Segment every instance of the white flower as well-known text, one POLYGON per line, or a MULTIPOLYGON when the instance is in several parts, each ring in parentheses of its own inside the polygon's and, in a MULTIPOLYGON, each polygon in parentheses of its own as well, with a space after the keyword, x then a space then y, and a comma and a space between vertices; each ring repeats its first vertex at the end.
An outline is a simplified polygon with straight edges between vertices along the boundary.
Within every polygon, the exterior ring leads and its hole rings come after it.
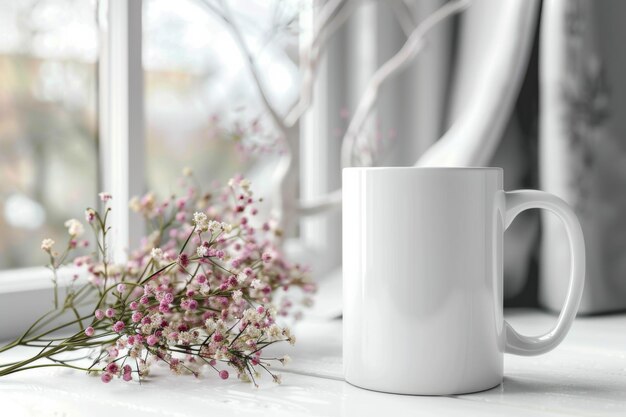
POLYGON ((245 273, 241 272, 236 276, 237 281, 240 285, 244 283, 248 277, 245 273))
POLYGON ((151 251, 151 255, 152 259, 159 261, 160 260, 163 258, 163 250, 160 248, 153 248, 151 251))
POLYGON ((206 329, 209 334, 214 332, 216 329, 216 322, 212 319, 208 318, 210 319, 206 319, 205 324, 206 329))
POLYGON ((282 378, 280 374, 274 374, 273 377, 274 382, 278 384, 281 384, 282 382, 282 378))
MULTIPOLYGON (((246 326, 245 331, 246 335, 252 339, 258 339, 262 334, 261 329, 260 329, 255 326, 246 326)), ((251 340, 252 343, 255 340, 251 340)))
POLYGON ((291 358, 287 355, 284 355, 283 357, 278 360, 285 366, 291 362, 291 358))
POLYGON ((64 226, 68 228, 68 232, 71 237, 77 237, 83 234, 84 232, 84 228, 82 224, 78 220, 74 219, 68 219, 64 224, 64 226))
POLYGON ((253 324, 258 322, 259 321, 261 317, 260 316, 256 310, 252 308, 248 308, 250 309, 245 310, 243 314, 243 319, 244 321, 249 322, 253 324))
POLYGON ((290 345, 294 345, 296 340, 295 336, 292 335, 290 329, 287 327, 285 327, 282 332, 282 333, 287 339, 290 345))
POLYGON ((130 199, 129 204, 130 209, 134 212, 140 212, 141 210, 141 203, 139 197, 135 196, 130 199))
POLYGON ((207 247, 203 246, 199 246, 197 249, 197 255, 200 257, 206 257, 208 254, 209 250, 207 247))
POLYGON ((112 197, 110 193, 106 192, 102 192, 98 194, 100 199, 102 202, 106 202, 112 199, 112 197))
POLYGON ((241 180, 239 184, 244 190, 248 191, 251 185, 251 183, 247 178, 246 180, 245 178, 241 180))
POLYGON ((47 238, 45 240, 44 238, 41 244, 41 249, 47 252, 50 252, 55 242, 53 239, 47 238))
POLYGON ((216 233, 218 233, 222 231, 222 225, 221 223, 214 220, 212 220, 208 222, 208 228, 211 232, 216 233))
POLYGON ((199 289, 200 293, 205 296, 209 294, 211 290, 210 286, 207 284, 205 283, 201 285, 199 289))
POLYGON ((279 339, 282 334, 282 330, 277 324, 273 324, 267 329, 267 333, 269 337, 273 340, 275 340, 279 339))
POLYGON ((193 216, 193 221, 196 226, 200 231, 204 231, 208 230, 208 220, 206 214, 201 212, 195 212, 193 216))
POLYGON ((259 289, 263 288, 263 284, 261 280, 257 279, 254 279, 251 283, 251 287, 254 289, 259 289))
POLYGON ((241 290, 236 290, 232 292, 232 298, 234 302, 238 302, 241 301, 243 295, 241 290))
POLYGON ((231 232, 233 228, 232 224, 227 223, 223 222, 220 225, 223 230, 227 233, 229 233, 231 232))

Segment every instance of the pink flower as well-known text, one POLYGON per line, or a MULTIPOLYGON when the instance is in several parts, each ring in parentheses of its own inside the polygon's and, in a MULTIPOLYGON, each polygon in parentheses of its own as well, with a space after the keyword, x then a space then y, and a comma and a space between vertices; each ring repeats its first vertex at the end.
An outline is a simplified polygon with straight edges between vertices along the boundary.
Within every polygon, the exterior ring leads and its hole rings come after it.
POLYGON ((132 374, 130 373, 124 373, 122 377, 124 381, 128 382, 132 380, 132 374))
POLYGON ((136 323, 140 322, 143 316, 141 312, 140 312, 137 311, 132 314, 131 319, 134 323, 136 323))
POLYGON ((90 337, 94 335, 95 332, 93 327, 90 326, 86 328, 84 332, 86 336, 90 337))
POLYGON ((116 362, 112 362, 108 364, 106 368, 106 371, 112 374, 114 374, 118 373, 119 369, 119 367, 117 363, 116 362))
POLYGON ((129 308, 132 310, 137 310, 139 306, 139 305, 136 301, 132 301, 129 305, 129 308))
POLYGON ((173 294, 168 292, 169 293, 164 294, 162 301, 168 304, 173 302, 174 298, 173 294))
POLYGON ((103 319, 105 315, 103 311, 99 309, 97 309, 94 314, 97 320, 101 320, 103 319))
POLYGON ((271 261, 272 257, 270 253, 266 252, 262 254, 262 258, 263 262, 267 263, 271 261))
POLYGON ((112 379, 112 375, 110 373, 106 372, 101 375, 101 381, 105 383, 109 383, 112 379))
POLYGON ((110 318, 114 317, 116 312, 115 311, 113 308, 108 308, 105 312, 106 317, 110 318))
POLYGON ((119 351, 117 348, 113 347, 112 347, 108 349, 108 352, 109 358, 114 359, 119 355, 119 351))
POLYGON ((102 202, 106 202, 112 199, 112 197, 110 193, 106 192, 102 192, 98 194, 100 199, 102 202))
POLYGON ((183 253, 183 254, 180 255, 178 259, 180 265, 185 268, 189 265, 189 259, 188 255, 183 253))
POLYGON ((92 223, 94 220, 96 216, 96 212, 92 209, 87 209, 85 212, 85 218, 88 223, 92 223))
POLYGON ((117 285, 117 291, 120 293, 122 293, 126 291, 126 285, 122 283, 121 283, 117 285))
POLYGON ((120 333, 123 329, 124 331, 125 326, 124 322, 120 321, 117 321, 112 327, 113 331, 117 333, 120 333))
POLYGON ((219 372, 219 375, 221 379, 225 380, 229 378, 229 374, 228 371, 224 370, 223 370, 219 372))
POLYGON ((150 335, 149 337, 148 335, 146 342, 147 340, 148 345, 153 346, 158 343, 159 339, 156 335, 150 335))

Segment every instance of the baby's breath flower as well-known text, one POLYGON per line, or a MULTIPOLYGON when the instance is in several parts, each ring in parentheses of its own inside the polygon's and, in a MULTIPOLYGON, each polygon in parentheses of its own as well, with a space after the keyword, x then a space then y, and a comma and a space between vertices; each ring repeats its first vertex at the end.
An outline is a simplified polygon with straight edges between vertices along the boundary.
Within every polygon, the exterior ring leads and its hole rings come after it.
POLYGON ((218 233, 222 231, 223 230, 222 225, 223 224, 214 220, 212 220, 208 222, 208 229, 213 233, 218 233))
POLYGON ((205 213, 199 212, 195 212, 193 216, 193 221, 199 231, 207 231, 209 227, 207 215, 205 213))
POLYGON ((41 245, 41 249, 47 252, 50 252, 55 242, 53 239, 47 238, 45 239, 43 239, 41 245))
POLYGON ((251 183, 249 180, 244 178, 239 183, 240 186, 246 191, 247 191, 250 189, 251 183))
POLYGON ((68 219, 64 224, 64 226, 68 228, 68 234, 72 237, 77 237, 83 234, 84 232, 84 228, 82 224, 78 220, 74 219, 68 219))
POLYGON ((267 330, 268 335, 272 340, 276 340, 280 338, 283 333, 281 328, 276 324, 272 324, 267 330))
POLYGON ((201 257, 205 257, 208 255, 209 251, 210 250, 206 247, 202 245, 198 247, 196 251, 198 256, 201 257))
POLYGON ((230 233, 231 232, 233 228, 232 224, 227 223, 223 222, 220 224, 222 231, 223 229, 226 233, 230 233))
MULTIPOLYGON (((307 269, 287 262, 279 246, 274 245, 277 224, 250 221, 248 215, 259 214, 255 204, 262 199, 253 199, 249 180, 237 175, 229 183, 230 188, 202 192, 188 181, 180 181, 188 189, 178 197, 160 200, 150 193, 132 199, 129 206, 155 227, 149 235, 143 238, 138 248, 129 248, 127 263, 115 263, 103 255, 102 234, 110 229, 106 219, 115 213, 100 214, 91 208, 85 211, 85 220, 92 225, 96 222, 98 252, 67 259, 66 262, 82 268, 90 283, 98 289, 102 298, 84 330, 63 341, 69 348, 81 348, 87 343, 95 348, 93 372, 103 376, 103 382, 141 380, 147 376, 152 363, 166 362, 173 373, 197 375, 203 365, 208 364, 218 371, 218 377, 227 378, 226 366, 242 380, 251 380, 255 383, 273 363, 288 364, 289 356, 267 358, 261 354, 268 344, 276 342, 295 343, 295 337, 279 324, 283 316, 297 314, 292 311, 294 304, 287 298, 276 298, 277 288, 299 287, 312 294, 315 286, 307 279, 307 269)), ((75 238, 84 232, 83 224, 74 218, 65 223, 71 237, 68 248, 81 246, 84 240, 75 238)), ((54 261, 60 261, 53 251, 53 239, 43 239, 41 249, 55 256, 54 261)), ((76 307, 70 296, 60 300, 59 308, 76 307)), ((51 357, 58 343, 54 342, 42 351, 44 358, 51 357)), ((101 192, 100 199, 105 203, 111 199, 110 194, 101 192)), ((280 383, 281 375, 272 375, 275 381, 280 383)), ((191 170, 185 169, 183 175, 192 175, 191 170)))
POLYGON ((216 323, 214 320, 210 319, 206 319, 205 322, 205 327, 208 333, 213 333, 216 329, 216 323))
POLYGON ((93 209, 89 208, 85 210, 85 219, 88 223, 92 223, 94 220, 96 216, 96 212, 93 209))
POLYGON ((106 192, 102 192, 98 194, 101 201, 103 202, 107 202, 112 199, 112 197, 110 193, 106 192))
POLYGON ((134 196, 130 199, 129 204, 129 208, 134 212, 140 212, 141 210, 141 205, 139 197, 135 196, 134 196))
POLYGON ((248 277, 244 272, 240 272, 236 277, 238 283, 241 285, 246 281, 248 277))
POLYGON ((151 251, 151 258, 157 261, 161 260, 162 259, 164 254, 162 249, 160 248, 153 248, 151 251))

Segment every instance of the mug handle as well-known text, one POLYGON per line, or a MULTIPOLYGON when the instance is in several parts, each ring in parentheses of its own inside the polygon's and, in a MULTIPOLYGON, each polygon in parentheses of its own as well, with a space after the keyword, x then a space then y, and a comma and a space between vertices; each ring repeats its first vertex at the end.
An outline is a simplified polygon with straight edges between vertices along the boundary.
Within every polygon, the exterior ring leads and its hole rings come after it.
POLYGON ((517 215, 523 211, 533 208, 546 209, 557 215, 564 225, 568 236, 571 256, 569 286, 564 304, 554 328, 543 335, 534 337, 526 336, 520 334, 505 320, 505 352, 525 356, 531 356, 545 353, 556 347, 563 339, 569 330, 577 313, 583 291, 585 275, 585 247, 583 234, 579 221, 570 206, 561 199, 549 193, 535 190, 519 190, 511 192, 505 192, 505 229, 508 228, 517 215))

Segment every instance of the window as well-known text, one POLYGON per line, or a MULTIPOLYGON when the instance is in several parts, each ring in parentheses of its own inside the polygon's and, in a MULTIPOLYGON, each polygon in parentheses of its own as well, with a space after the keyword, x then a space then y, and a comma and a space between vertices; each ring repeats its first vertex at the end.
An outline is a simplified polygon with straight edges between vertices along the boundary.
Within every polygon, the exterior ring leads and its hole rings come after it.
MULTIPOLYGON (((170 194, 176 185, 172 182, 180 173, 182 167, 189 166, 201 182, 224 181, 238 171, 256 178, 255 189, 266 184, 275 166, 276 152, 268 149, 276 140, 277 132, 262 111, 262 107, 245 59, 224 22, 206 5, 220 2, 185 0, 174 2, 164 0, 144 0, 143 5, 143 63, 145 71, 146 153, 147 188, 164 195, 170 194), (242 136, 246 136, 246 142, 241 141, 242 136)), ((286 109, 297 93, 298 67, 286 53, 297 49, 298 33, 290 30, 289 23, 298 17, 298 5, 287 1, 228 1, 228 6, 260 66, 273 103, 278 107, 286 109)))
POLYGON ((97 87, 96 74, 98 54, 98 43, 95 1, 73 0, 5 0, 0 3, 0 137, 0 270, 38 266, 46 262, 45 254, 38 248, 42 237, 49 236, 58 241, 65 239, 64 220, 77 215, 76 208, 94 204, 97 190, 97 87))
MULTIPOLYGON (((210 7, 220 2, 185 0, 174 3, 165 0, 123 1, 35 0, 23 1, 13 0, 0 4, 2 31, 0 42, 0 76, 5 87, 0 98, 0 170, 3 180, 0 186, 0 273, 46 263, 38 245, 46 235, 62 242, 65 237, 64 219, 81 216, 83 207, 96 204, 95 195, 102 189, 114 194, 115 226, 120 232, 115 242, 125 242, 114 250, 121 258, 143 231, 126 215, 128 198, 151 189, 165 196, 176 188, 174 180, 184 166, 191 166, 200 181, 224 180, 239 171, 252 178, 258 193, 272 198, 275 182, 271 179, 280 156, 274 149, 279 135, 264 109, 246 58, 218 13, 210 7)), ((302 33, 297 29, 303 6, 302 2, 230 0, 226 4, 260 70, 261 82, 275 109, 286 113, 299 94, 298 48, 302 33)))

